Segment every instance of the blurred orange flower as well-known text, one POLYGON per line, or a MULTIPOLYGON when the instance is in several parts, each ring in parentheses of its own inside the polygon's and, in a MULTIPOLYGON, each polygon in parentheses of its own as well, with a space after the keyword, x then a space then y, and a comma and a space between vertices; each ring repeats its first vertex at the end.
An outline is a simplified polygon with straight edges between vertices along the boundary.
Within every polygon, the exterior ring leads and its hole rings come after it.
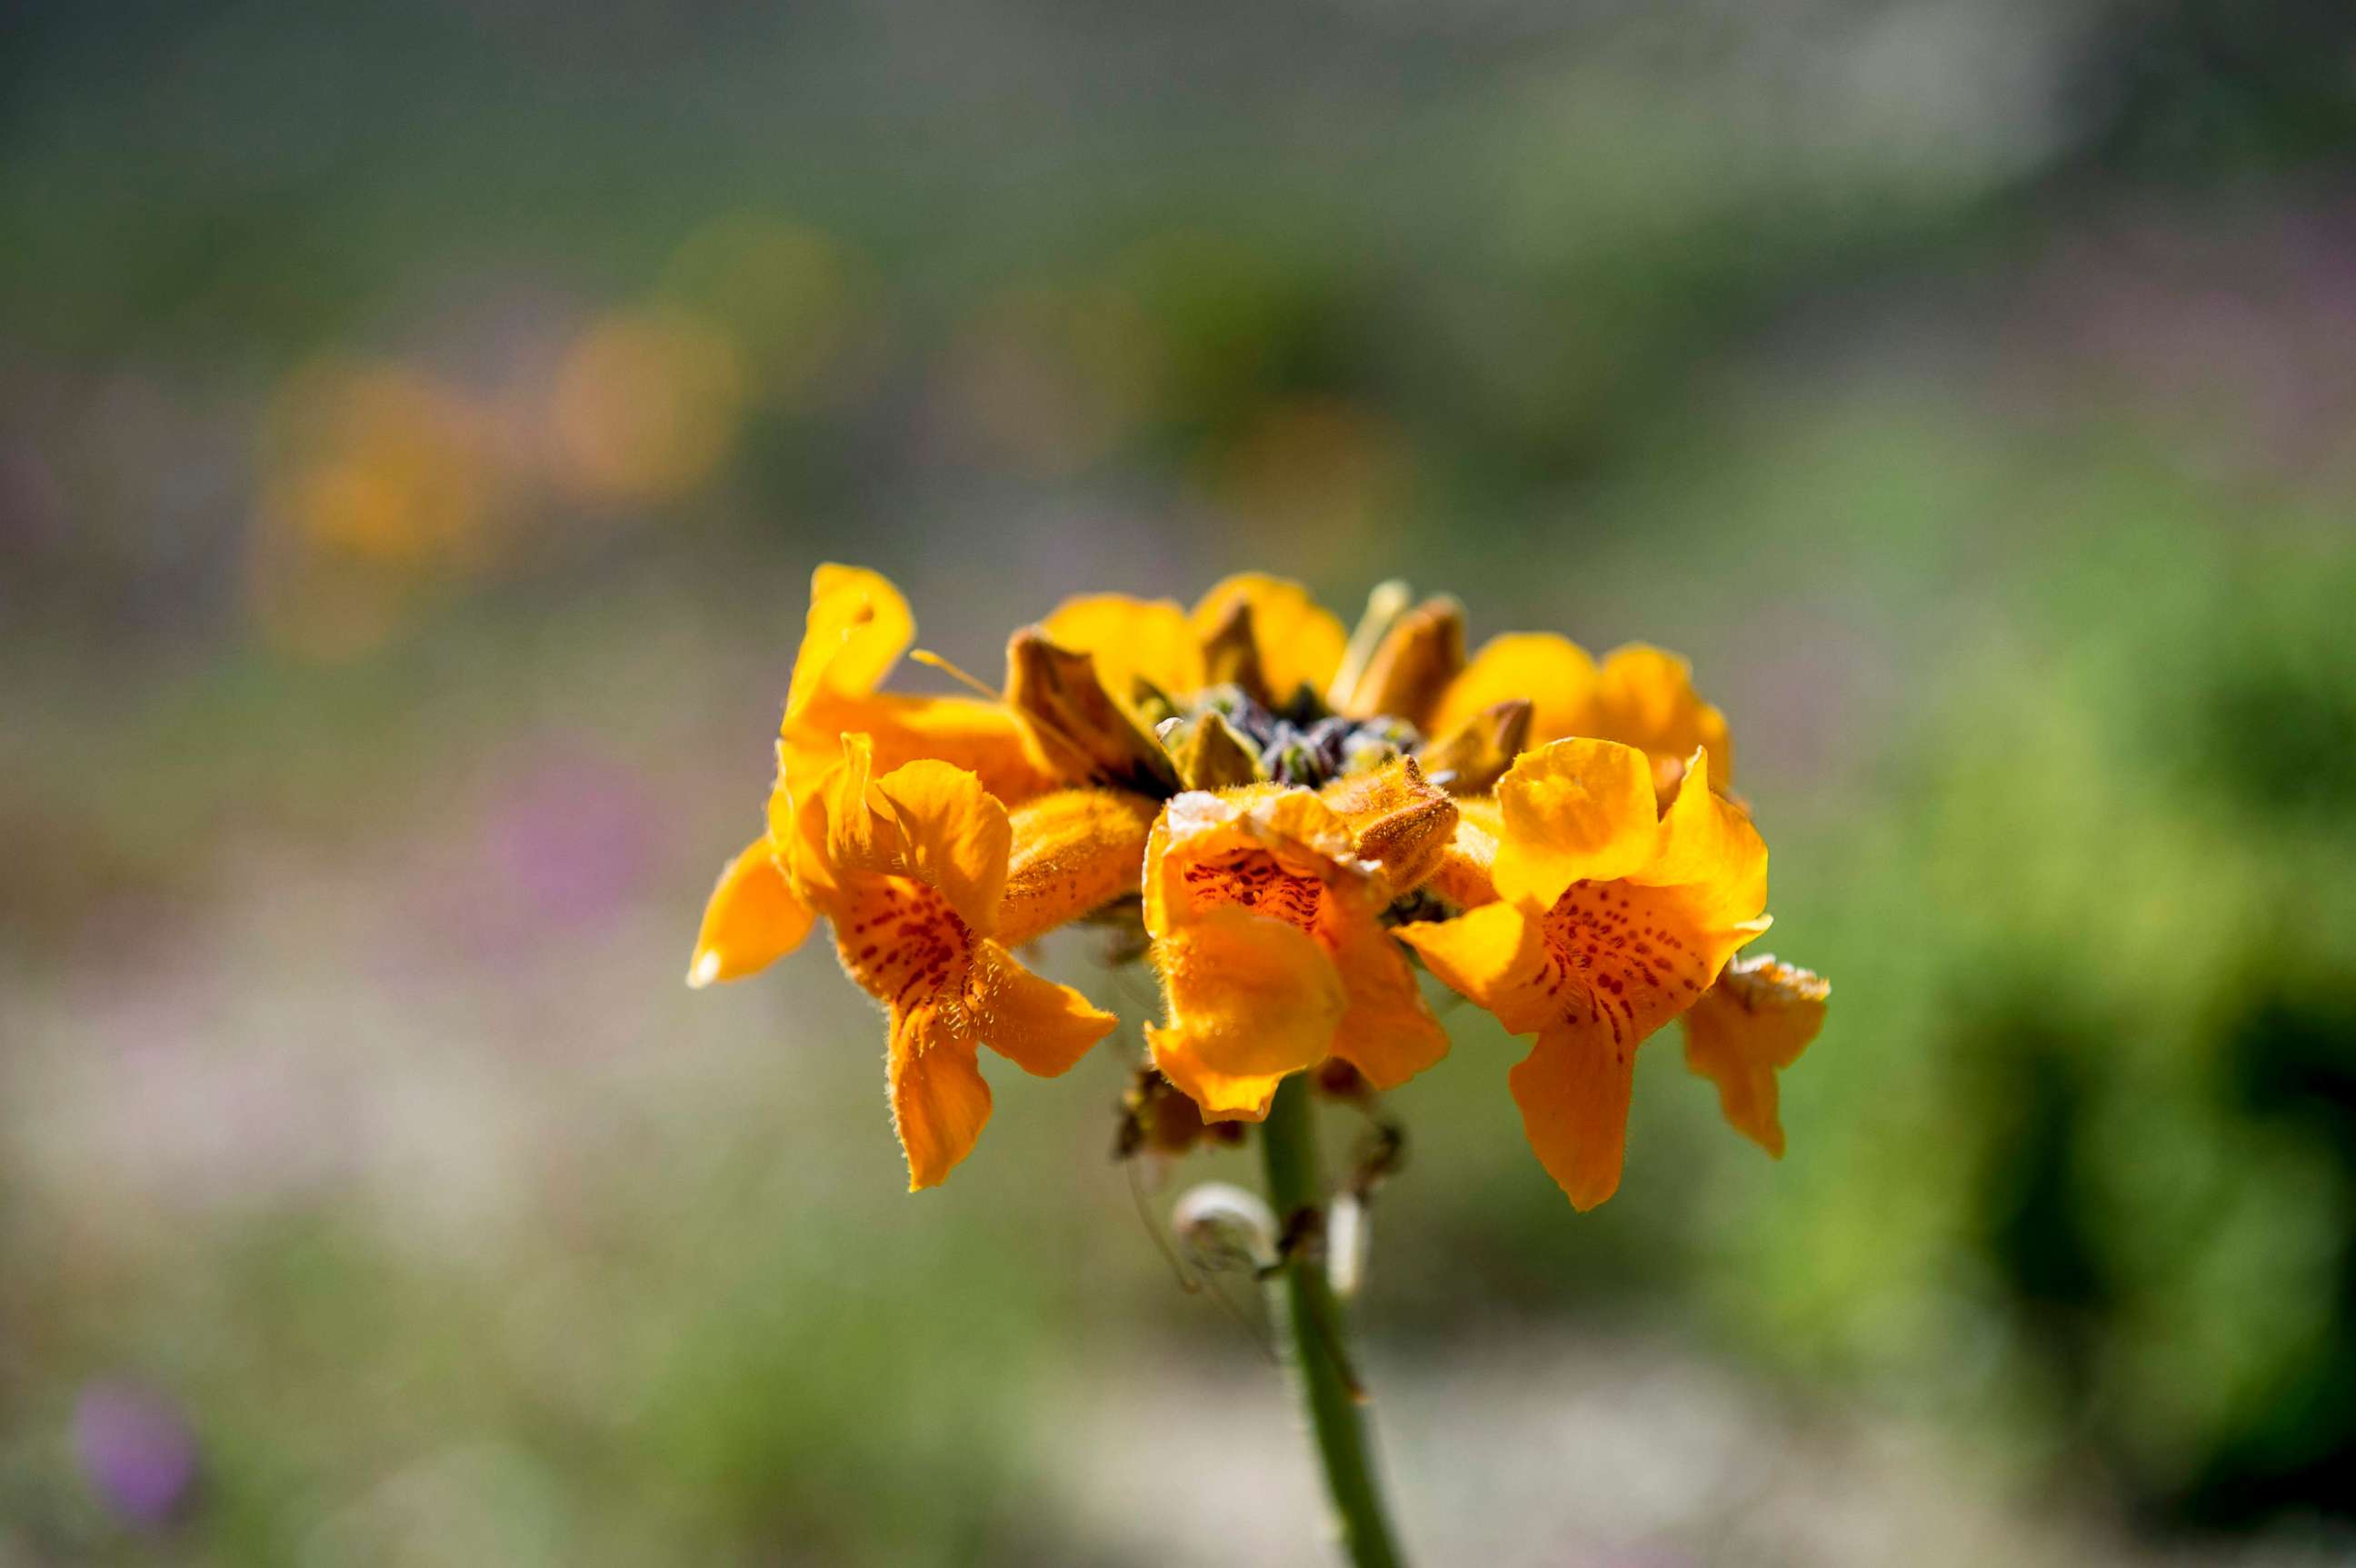
POLYGON ((281 645, 313 658, 346 658, 378 646, 396 629, 421 588, 480 570, 501 553, 517 500, 507 453, 513 435, 496 407, 420 369, 392 361, 326 360, 302 366, 288 376, 265 411, 261 428, 262 512, 247 564, 252 610, 263 631, 281 645))
POLYGON ((672 501, 691 492, 714 473, 735 447, 748 395, 746 372, 734 342, 702 318, 679 312, 635 311, 611 314, 588 325, 567 349, 556 371, 546 410, 547 441, 558 485, 593 504, 645 505, 672 501))

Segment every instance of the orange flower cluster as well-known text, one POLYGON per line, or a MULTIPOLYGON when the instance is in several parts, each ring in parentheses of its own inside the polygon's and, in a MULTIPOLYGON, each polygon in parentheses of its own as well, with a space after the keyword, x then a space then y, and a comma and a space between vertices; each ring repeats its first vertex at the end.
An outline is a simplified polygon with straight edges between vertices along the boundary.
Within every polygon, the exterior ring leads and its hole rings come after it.
POLYGON ((1536 1043, 1508 1077, 1534 1150, 1576 1207, 1601 1204, 1618 1186, 1636 1046, 1675 1017, 1686 1020, 1687 1066, 1718 1083, 1728 1121, 1778 1155, 1777 1080, 1821 1026, 1828 987, 1808 971, 1734 953, 1766 929, 1766 851, 1744 807, 1728 792, 1733 758, 1724 716, 1696 695, 1684 660, 1649 647, 1622 648, 1601 662, 1548 633, 1499 636, 1468 659, 1460 607, 1381 589, 1354 634, 1294 584, 1252 575, 1227 579, 1193 607, 1107 595, 1072 600, 1012 639, 1002 694, 937 697, 880 690, 915 636, 905 598, 879 575, 822 565, 784 713, 766 831, 724 869, 706 912, 689 977, 695 985, 747 975, 798 945, 824 916, 845 969, 887 1011, 889 1100, 915 1189, 937 1184, 971 1149, 991 1107, 977 1054, 985 1046, 1036 1075, 1059 1075, 1115 1026, 1113 1015, 1024 968, 1013 950, 1065 923, 1136 900, 1165 1006, 1147 1034, 1155 1067, 1211 1123, 1260 1120, 1285 1075, 1344 1065, 1376 1090, 1396 1087, 1440 1060, 1449 1042, 1419 988, 1414 961, 1536 1043))

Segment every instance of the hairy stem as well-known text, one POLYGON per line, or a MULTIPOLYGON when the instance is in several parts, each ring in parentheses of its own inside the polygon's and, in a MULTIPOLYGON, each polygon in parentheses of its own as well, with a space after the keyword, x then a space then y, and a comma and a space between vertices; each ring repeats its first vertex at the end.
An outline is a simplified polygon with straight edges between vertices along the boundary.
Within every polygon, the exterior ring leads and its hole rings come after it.
POLYGON ((1363 1398, 1349 1357, 1343 1317, 1317 1246, 1301 1244, 1323 1234, 1325 1200, 1316 1139, 1315 1107, 1309 1075, 1297 1073, 1282 1080, 1260 1133, 1269 1202, 1290 1243, 1283 1262, 1268 1283, 1271 1308, 1290 1333, 1291 1373, 1307 1415, 1343 1550, 1353 1568, 1399 1568, 1404 1561, 1394 1540, 1374 1463, 1363 1398))

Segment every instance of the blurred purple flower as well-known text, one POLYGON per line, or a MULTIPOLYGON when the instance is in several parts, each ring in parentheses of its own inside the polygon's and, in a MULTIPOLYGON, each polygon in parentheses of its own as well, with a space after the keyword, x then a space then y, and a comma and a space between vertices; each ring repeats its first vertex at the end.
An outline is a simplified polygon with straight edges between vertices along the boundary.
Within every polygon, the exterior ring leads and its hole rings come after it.
POLYGON ((12 549, 29 553, 53 547, 66 537, 62 489, 51 467, 27 437, 10 436, 0 439, 0 540, 12 549))
POLYGON ((78 1460, 90 1484, 115 1513, 129 1523, 149 1530, 166 1525, 186 1509, 198 1480, 198 1455, 195 1437, 175 1405, 155 1392, 127 1383, 102 1382, 85 1387, 77 1403, 73 1420, 73 1442, 78 1460))
POLYGON ((565 921, 597 918, 625 905, 645 878, 650 849, 651 803, 633 775, 614 766, 574 755, 532 768, 506 784, 493 806, 488 825, 489 859, 523 908, 517 912, 529 919, 565 921))

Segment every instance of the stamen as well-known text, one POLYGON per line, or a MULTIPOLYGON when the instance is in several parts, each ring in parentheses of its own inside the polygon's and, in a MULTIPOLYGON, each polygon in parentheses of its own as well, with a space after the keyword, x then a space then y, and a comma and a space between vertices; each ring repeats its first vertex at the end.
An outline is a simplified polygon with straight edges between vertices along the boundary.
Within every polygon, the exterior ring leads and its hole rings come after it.
POLYGON ((984 698, 992 702, 1002 701, 1001 693, 962 670, 941 656, 924 649, 914 649, 907 655, 912 660, 937 670, 967 686, 984 698))

